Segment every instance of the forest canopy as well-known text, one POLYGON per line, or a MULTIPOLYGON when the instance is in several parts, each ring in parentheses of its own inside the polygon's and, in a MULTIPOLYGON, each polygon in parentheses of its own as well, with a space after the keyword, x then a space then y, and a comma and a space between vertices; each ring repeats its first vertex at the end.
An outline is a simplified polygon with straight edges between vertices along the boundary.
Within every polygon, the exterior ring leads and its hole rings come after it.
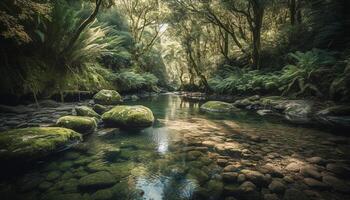
POLYGON ((191 0, 56 0, 2 0, 0 4, 0 71, 3 76, 0 80, 0 94, 5 95, 47 97, 67 91, 89 91, 96 92, 101 89, 112 88, 122 92, 158 91, 162 88, 169 90, 204 91, 210 93, 237 95, 270 94, 297 97, 312 97, 345 101, 349 98, 350 71, 349 62, 349 14, 346 9, 350 7, 347 0, 232 0, 207 1, 191 0))

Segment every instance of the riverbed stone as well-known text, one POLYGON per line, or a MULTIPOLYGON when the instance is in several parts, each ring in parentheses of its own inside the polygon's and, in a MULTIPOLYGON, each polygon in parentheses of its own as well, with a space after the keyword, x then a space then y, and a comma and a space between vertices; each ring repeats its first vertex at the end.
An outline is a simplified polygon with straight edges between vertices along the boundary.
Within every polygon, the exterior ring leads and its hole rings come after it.
POLYGON ((328 185, 322 182, 312 178, 304 178, 303 181, 305 184, 312 188, 323 190, 324 189, 328 189, 329 187, 328 185))
POLYGON ((237 181, 238 173, 234 172, 225 172, 221 174, 222 178, 225 182, 235 182, 237 181))
POLYGON ((326 169, 331 172, 335 174, 340 177, 350 177, 350 167, 344 164, 340 163, 330 163, 326 165, 326 169))
POLYGON ((135 128, 135 129, 148 127, 152 125, 154 121, 154 117, 152 111, 148 108, 144 106, 138 105, 134 105, 136 106, 117 106, 102 115, 103 120, 107 126, 115 127, 128 128, 135 128))
POLYGON ((82 138, 80 134, 72 130, 64 128, 54 127, 30 127, 32 128, 14 129, 0 133, 0 158, 2 161, 11 160, 15 160, 20 162, 27 161, 44 157, 50 154, 58 151, 62 149, 63 147, 66 148, 76 143, 80 142, 82 138))
POLYGON ((284 200, 309 200, 309 198, 304 192, 299 190, 300 189, 289 188, 291 189, 287 189, 284 194, 283 199, 284 200))
POLYGON ((303 167, 300 169, 300 173, 305 177, 309 177, 314 178, 320 180, 322 176, 321 173, 318 172, 316 168, 309 166, 305 166, 307 167, 303 167))
POLYGON ((265 185, 266 181, 263 174, 257 171, 245 169, 240 171, 240 172, 244 174, 248 180, 249 180, 259 186, 265 185))
POLYGON ((120 95, 117 91, 113 90, 105 90, 105 89, 100 91, 96 94, 95 94, 93 98, 95 103, 105 105, 116 105, 122 101, 122 99, 120 95))
POLYGON ((323 182, 328 185, 332 187, 334 190, 349 194, 350 192, 350 185, 344 181, 333 176, 329 175, 326 175, 322 177, 322 182, 323 182))
POLYGON ((88 189, 95 188, 93 189, 101 188, 105 188, 111 186, 117 182, 115 178, 108 172, 104 171, 98 171, 100 172, 93 173, 83 177, 80 179, 79 180, 79 187, 83 189, 88 189))
POLYGON ((215 112, 231 112, 237 110, 232 104, 220 101, 209 101, 205 103, 199 108, 204 111, 215 112))
POLYGON ((95 117, 95 118, 99 119, 100 117, 101 116, 92 109, 92 108, 85 106, 76 106, 75 109, 77 116, 95 117))
POLYGON ((268 188, 274 193, 282 193, 284 192, 286 188, 285 184, 281 181, 277 180, 273 180, 269 185, 268 188))
POLYGON ((91 133, 95 131, 97 127, 96 120, 95 122, 94 118, 89 117, 77 116, 65 116, 58 119, 56 124, 61 127, 63 127, 74 130, 84 135, 91 133))

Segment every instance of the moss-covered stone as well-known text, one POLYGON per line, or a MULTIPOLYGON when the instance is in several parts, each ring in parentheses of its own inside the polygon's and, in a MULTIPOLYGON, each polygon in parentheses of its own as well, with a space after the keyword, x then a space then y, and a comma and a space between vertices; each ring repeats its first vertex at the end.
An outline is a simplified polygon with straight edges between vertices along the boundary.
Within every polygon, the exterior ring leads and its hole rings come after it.
POLYGON ((88 189, 92 188, 96 189, 99 188, 105 188, 113 185, 117 182, 115 178, 108 172, 104 171, 100 171, 83 177, 79 180, 79 187, 83 189, 88 189))
POLYGON ((82 140, 82 138, 80 134, 72 130, 64 128, 54 127, 35 127, 31 128, 15 129, 0 133, 0 160, 15 160, 22 161, 31 160, 43 157, 62 149, 67 147, 82 140))
POLYGON ((107 125, 112 127, 133 128, 144 128, 152 125, 154 121, 154 117, 152 112, 149 108, 139 105, 135 105, 137 106, 117 106, 102 115, 102 119, 106 124, 107 125))
POLYGON ((121 102, 122 100, 121 96, 120 95, 117 91, 113 90, 100 90, 93 98, 95 103, 105 105, 115 105, 121 102))
POLYGON ((236 110, 237 108, 232 105, 232 104, 224 102, 218 101, 209 101, 205 103, 200 107, 202 111, 217 112, 231 112, 236 110))
POLYGON ((93 109, 96 113, 101 114, 105 113, 104 112, 108 111, 108 108, 105 106, 99 104, 95 104, 93 107, 93 109))
POLYGON ((93 110, 93 109, 86 106, 78 106, 76 107, 75 108, 76 113, 78 116, 82 116, 91 117, 100 118, 100 115, 93 110))
POLYGON ((59 118, 56 124, 61 127, 63 127, 71 129, 83 134, 87 134, 93 132, 96 128, 97 127, 96 122, 93 118, 89 117, 75 116, 65 116, 60 118, 59 118))

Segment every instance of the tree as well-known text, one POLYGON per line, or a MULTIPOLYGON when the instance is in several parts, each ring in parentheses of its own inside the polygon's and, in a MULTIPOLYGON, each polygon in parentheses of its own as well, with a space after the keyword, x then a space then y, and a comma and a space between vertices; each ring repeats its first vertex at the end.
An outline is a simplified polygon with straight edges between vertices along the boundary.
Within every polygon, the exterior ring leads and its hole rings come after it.
POLYGON ((148 1, 140 0, 122 0, 118 2, 118 6, 121 10, 127 17, 129 21, 129 27, 133 37, 135 45, 135 47, 133 50, 133 61, 140 67, 142 67, 141 57, 150 52, 160 36, 161 25, 162 21, 159 15, 159 4, 158 0, 152 0, 148 1))

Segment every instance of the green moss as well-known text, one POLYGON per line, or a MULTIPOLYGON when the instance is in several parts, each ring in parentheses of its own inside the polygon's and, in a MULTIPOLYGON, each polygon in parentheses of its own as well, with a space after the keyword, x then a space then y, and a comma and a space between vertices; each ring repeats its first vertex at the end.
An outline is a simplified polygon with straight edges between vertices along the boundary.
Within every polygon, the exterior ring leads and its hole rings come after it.
POLYGON ((76 109, 75 110, 78 116, 82 116, 91 117, 100 118, 100 115, 97 113, 92 109, 86 106, 78 106, 74 108, 76 109))
POLYGON ((205 111, 216 112, 229 112, 234 111, 235 107, 232 104, 224 102, 218 101, 209 101, 205 103, 204 103, 200 108, 205 111))
POLYGON ((137 105, 135 106, 117 106, 102 115, 102 119, 107 125, 112 126, 120 127, 135 128, 142 128, 147 127, 152 125, 154 121, 154 117, 152 111, 148 108, 143 106, 137 105))
POLYGON ((87 189, 92 188, 96 189, 99 188, 105 188, 113 185, 117 182, 115 178, 108 172, 104 171, 98 171, 100 172, 93 173, 81 178, 79 181, 79 187, 83 189, 87 189))
POLYGON ((56 124, 61 127, 63 127, 71 129, 83 134, 87 134, 93 132, 96 128, 97 127, 96 122, 93 118, 88 117, 76 116, 65 116, 60 118, 59 118, 56 124))
POLYGON ((105 105, 115 105, 121 102, 122 100, 121 96, 120 95, 117 91, 111 90, 102 90, 95 94, 95 96, 93 98, 95 102, 95 103, 105 105))
POLYGON ((38 158, 45 156, 62 148, 66 147, 71 144, 83 140, 80 134, 72 130, 64 128, 52 127, 32 127, 34 128, 15 129, 7 131, 0 133, 0 160, 15 159, 19 159, 30 160, 38 158))

